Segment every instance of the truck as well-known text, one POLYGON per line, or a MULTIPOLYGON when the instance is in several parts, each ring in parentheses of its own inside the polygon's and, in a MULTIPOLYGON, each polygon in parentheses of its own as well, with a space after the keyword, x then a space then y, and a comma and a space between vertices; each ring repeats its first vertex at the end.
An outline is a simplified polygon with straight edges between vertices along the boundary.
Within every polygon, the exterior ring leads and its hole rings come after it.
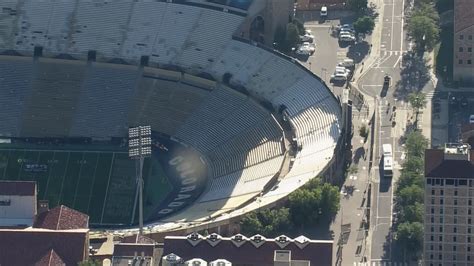
POLYGON ((382 155, 383 169, 383 173, 384 177, 392 177, 393 173, 393 160, 392 145, 390 144, 383 144, 382 147, 383 154, 382 155))

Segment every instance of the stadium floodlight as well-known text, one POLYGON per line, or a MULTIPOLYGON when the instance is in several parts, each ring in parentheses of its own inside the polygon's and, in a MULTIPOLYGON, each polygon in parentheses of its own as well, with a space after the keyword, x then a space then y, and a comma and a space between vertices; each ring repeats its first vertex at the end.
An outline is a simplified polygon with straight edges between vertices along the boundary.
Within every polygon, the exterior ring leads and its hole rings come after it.
POLYGON ((139 234, 142 236, 143 232, 143 179, 142 174, 144 159, 151 156, 152 151, 151 144, 152 146, 151 135, 151 126, 139 126, 137 127, 129 128, 129 157, 136 161, 136 169, 137 189, 136 193, 134 206, 132 214, 132 219, 131 223, 133 223, 135 216, 135 212, 136 208, 137 198, 139 199, 139 234))

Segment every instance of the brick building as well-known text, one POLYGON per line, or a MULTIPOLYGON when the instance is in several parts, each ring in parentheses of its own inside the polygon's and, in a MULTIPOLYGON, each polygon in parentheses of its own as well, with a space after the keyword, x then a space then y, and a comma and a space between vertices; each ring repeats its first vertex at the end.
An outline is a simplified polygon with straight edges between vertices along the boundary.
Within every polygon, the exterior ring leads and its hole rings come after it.
POLYGON ((474 15, 473 0, 455 0, 454 7, 454 36, 453 79, 463 85, 474 85, 474 55, 473 51, 474 41, 474 15))

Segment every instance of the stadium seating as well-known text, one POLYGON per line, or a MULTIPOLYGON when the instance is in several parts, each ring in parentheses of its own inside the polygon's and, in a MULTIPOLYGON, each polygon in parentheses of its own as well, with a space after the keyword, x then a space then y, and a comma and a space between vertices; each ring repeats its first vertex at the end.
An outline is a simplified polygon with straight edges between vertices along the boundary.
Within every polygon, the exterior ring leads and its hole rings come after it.
POLYGON ((75 120, 70 135, 73 136, 88 136, 100 138, 114 136, 125 136, 128 130, 127 121, 127 115, 129 111, 130 99, 134 94, 141 73, 136 66, 128 66, 105 64, 93 64, 88 67, 88 74, 84 81, 76 113, 75 120))
MULTIPOLYGON (((88 136, 102 138, 125 136, 128 125, 150 124, 152 129, 173 136, 202 152, 210 169, 210 182, 208 188, 191 208, 194 217, 207 217, 219 212, 215 209, 198 206, 218 206, 222 200, 228 209, 236 208, 260 193, 262 206, 285 196, 324 170, 333 156, 340 134, 341 111, 339 104, 323 82, 291 59, 266 48, 234 38, 245 17, 229 12, 193 5, 163 1, 59 1, 16 1, 0 2, 0 52, 14 50, 31 56, 34 46, 43 46, 44 57, 54 57, 60 54, 70 54, 81 60, 68 63, 61 61, 58 67, 49 66, 43 59, 35 60, 0 58, 0 97, 2 123, 0 127, 0 135, 25 136, 36 134, 43 136, 88 136), (267 192, 262 190, 280 170, 283 161, 285 150, 282 144, 283 132, 271 114, 256 103, 254 98, 271 103, 276 110, 285 105, 288 119, 301 148, 296 155, 289 173, 279 179, 279 187, 267 192), (216 84, 209 82, 203 88, 186 82, 181 71, 192 74, 205 73, 214 77, 216 84), (121 59, 136 65, 118 65, 84 61, 89 50, 96 50, 98 62, 121 59), (172 68, 182 70, 156 73, 137 66, 141 56, 149 56, 150 67, 172 68), (251 96, 244 95, 220 83, 225 73, 231 74, 230 86, 244 86, 251 96)), ((260 207, 260 203, 246 205, 245 211, 260 207)), ((227 215, 242 215, 241 209, 227 215)), ((236 1, 229 0, 226 4, 235 5, 236 1)))
POLYGON ((9 60, 8 57, 0 57, 0 104, 1 108, 0 117, 0 135, 5 136, 17 136, 20 134, 22 110, 26 104, 26 100, 31 92, 31 83, 33 79, 33 64, 31 64, 31 60, 9 60))

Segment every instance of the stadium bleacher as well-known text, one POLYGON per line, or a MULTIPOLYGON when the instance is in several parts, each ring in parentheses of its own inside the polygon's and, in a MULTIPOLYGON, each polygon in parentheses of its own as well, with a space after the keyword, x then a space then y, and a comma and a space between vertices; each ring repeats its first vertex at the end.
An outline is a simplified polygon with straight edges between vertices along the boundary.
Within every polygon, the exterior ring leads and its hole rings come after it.
MULTIPOLYGON (((245 212, 262 206, 285 196, 321 172, 332 158, 340 135, 341 110, 338 101, 323 82, 291 59, 257 45, 234 38, 245 17, 232 12, 165 1, 106 1, 98 3, 89 1, 35 1, 2 1, 0 19, 0 52, 12 50, 31 56, 34 46, 42 46, 45 58, 67 53, 81 60, 71 62, 55 61, 56 67, 41 59, 35 61, 22 58, 0 57, 1 115, 7 123, 0 124, 0 135, 25 136, 38 133, 42 136, 85 136, 100 137, 125 136, 129 125, 150 124, 153 129, 183 141, 201 152, 209 164, 211 180, 207 190, 189 210, 197 220, 223 212, 218 207, 233 209, 264 192, 263 188, 280 171, 285 151, 282 142, 283 134, 275 119, 252 98, 269 102, 277 109, 284 105, 298 143, 301 147, 288 174, 279 178, 279 187, 261 195, 259 203, 246 206, 245 212), (141 56, 149 56, 150 67, 163 67, 173 65, 191 74, 206 73, 217 80, 215 87, 210 80, 204 88, 184 82, 183 74, 175 71, 160 70, 155 72, 136 66, 141 56), (99 62, 115 59, 122 59, 135 65, 117 65, 84 61, 90 49, 97 52, 99 62), (230 87, 239 86, 245 87, 251 96, 244 95, 220 83, 225 73, 231 74, 230 87)), ((246 9, 251 1, 230 1, 224 3, 246 9)), ((179 214, 168 219, 180 220, 184 215, 179 214)), ((228 215, 242 215, 242 209, 228 215)))

